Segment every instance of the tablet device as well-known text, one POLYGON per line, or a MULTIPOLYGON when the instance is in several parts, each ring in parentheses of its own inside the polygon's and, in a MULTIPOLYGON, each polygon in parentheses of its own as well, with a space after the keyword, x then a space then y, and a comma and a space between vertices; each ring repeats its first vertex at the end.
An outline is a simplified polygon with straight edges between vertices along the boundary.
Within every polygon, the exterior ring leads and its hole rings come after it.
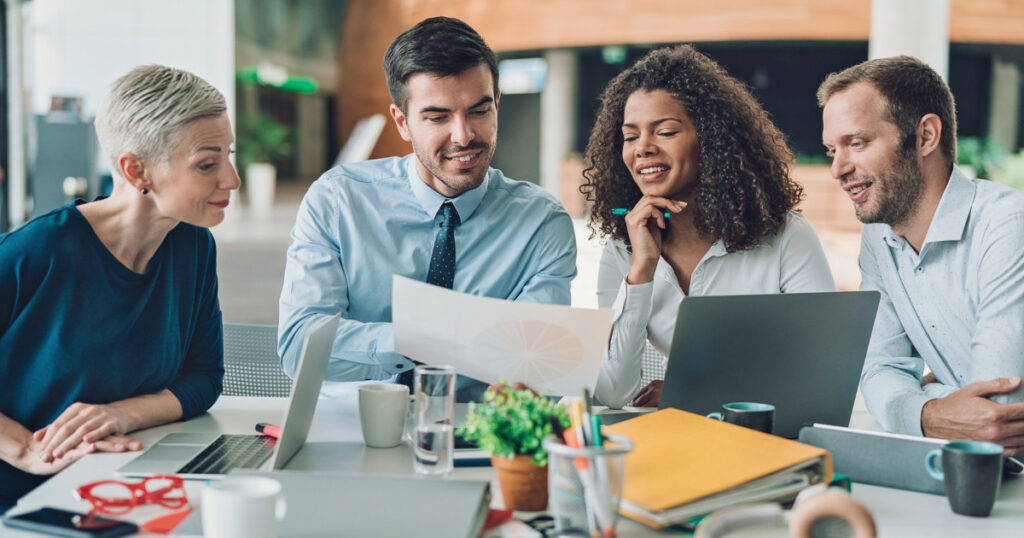
POLYGON ((934 494, 945 495, 944 481, 934 479, 926 470, 925 459, 931 451, 942 448, 948 440, 855 429, 822 424, 801 428, 798 441, 828 450, 832 455, 835 472, 847 475, 855 482, 934 494))

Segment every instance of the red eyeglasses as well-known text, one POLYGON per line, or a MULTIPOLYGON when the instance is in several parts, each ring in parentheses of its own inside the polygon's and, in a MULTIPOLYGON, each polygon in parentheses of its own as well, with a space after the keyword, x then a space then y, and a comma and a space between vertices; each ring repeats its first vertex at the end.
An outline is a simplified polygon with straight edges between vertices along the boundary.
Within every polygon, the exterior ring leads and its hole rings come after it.
POLYGON ((137 506, 149 503, 173 509, 184 507, 188 501, 182 478, 170 475, 155 475, 134 483, 113 480, 105 480, 83 485, 75 491, 77 497, 90 503, 95 511, 115 515, 127 513, 137 506))

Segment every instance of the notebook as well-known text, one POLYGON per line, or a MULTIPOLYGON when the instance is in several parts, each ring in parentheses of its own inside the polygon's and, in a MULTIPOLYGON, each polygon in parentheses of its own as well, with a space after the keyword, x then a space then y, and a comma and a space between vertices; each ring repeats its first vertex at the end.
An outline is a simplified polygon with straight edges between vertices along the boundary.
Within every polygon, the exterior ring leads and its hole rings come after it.
MULTIPOLYGON (((384 537, 414 536, 418 538, 476 538, 483 526, 491 500, 490 482, 479 480, 426 479, 410 476, 390 476, 310 471, 276 471, 258 474, 280 481, 287 506, 285 517, 278 526, 278 535, 284 538, 321 536, 384 537)), ((175 530, 175 536, 201 536, 201 506, 175 530)), ((252 474, 256 471, 239 470, 230 474, 252 474)))
POLYGON ((847 426, 849 422, 879 300, 878 291, 687 297, 681 305, 658 408, 677 408, 704 415, 721 409, 722 404, 733 402, 759 402, 775 405, 774 434, 794 440, 804 424, 823 423, 847 426))
POLYGON ((605 432, 629 438, 634 444, 634 449, 626 455, 620 510, 626 516, 656 528, 684 523, 695 517, 736 504, 790 498, 809 485, 830 481, 832 477, 832 458, 826 450, 676 409, 664 409, 603 428, 605 432))
POLYGON ((219 478, 234 468, 261 468, 282 469, 305 442, 314 414, 320 389, 325 373, 339 318, 337 314, 323 321, 310 332, 303 343, 297 373, 292 388, 288 409, 283 420, 280 440, 275 440, 260 434, 226 435, 215 433, 170 433, 117 471, 121 476, 147 476, 155 474, 176 474, 188 478, 219 478))

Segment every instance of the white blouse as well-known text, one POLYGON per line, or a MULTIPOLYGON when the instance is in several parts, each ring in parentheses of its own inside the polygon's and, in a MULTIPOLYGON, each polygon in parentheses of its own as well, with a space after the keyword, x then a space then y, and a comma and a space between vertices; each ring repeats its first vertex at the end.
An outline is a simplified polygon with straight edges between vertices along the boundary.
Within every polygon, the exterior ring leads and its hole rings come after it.
MULTIPOLYGON (((597 291, 599 307, 612 308, 614 312, 612 336, 598 380, 595 396, 604 404, 612 408, 619 408, 630 403, 641 388, 641 356, 646 340, 667 357, 671 346, 679 307, 685 295, 672 268, 663 258, 659 259, 652 282, 636 285, 627 284, 625 278, 630 269, 632 256, 622 241, 610 240, 603 251, 599 269, 597 291)), ((728 253, 722 240, 716 241, 698 263, 690 279, 690 296, 815 292, 836 291, 835 285, 822 246, 812 226, 801 214, 790 211, 780 231, 752 249, 728 253)))

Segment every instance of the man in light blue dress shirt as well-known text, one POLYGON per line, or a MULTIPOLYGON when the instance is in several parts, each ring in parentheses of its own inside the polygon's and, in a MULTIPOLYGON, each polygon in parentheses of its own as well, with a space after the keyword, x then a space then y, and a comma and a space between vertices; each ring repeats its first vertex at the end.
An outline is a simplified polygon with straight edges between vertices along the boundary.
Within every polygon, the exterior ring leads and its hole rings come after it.
POLYGON ((860 386, 870 413, 889 431, 943 438, 988 440, 1002 444, 1009 455, 1024 448, 1024 398, 1020 377, 1024 372, 1024 194, 988 181, 968 179, 956 166, 956 121, 952 95, 941 77, 921 61, 903 56, 868 61, 828 77, 817 91, 823 111, 823 141, 833 159, 832 172, 853 201, 857 216, 864 224, 860 257, 862 289, 879 290, 882 295, 860 386), (926 365, 933 373, 923 376, 926 365))
MULTIPOLYGON (((497 127, 498 75, 495 55, 472 28, 455 19, 440 17, 425 20, 397 37, 385 54, 384 67, 393 103, 389 110, 402 137, 413 145, 414 154, 340 166, 328 171, 309 188, 299 211, 288 251, 280 308, 278 348, 285 371, 294 375, 304 335, 324 317, 342 313, 323 392, 330 394, 340 381, 392 380, 415 365, 394 351, 391 290, 394 273, 426 282, 438 226, 435 219, 444 203, 453 204, 458 222, 454 230, 455 266, 452 288, 465 293, 517 301, 569 305, 571 280, 575 275, 576 246, 570 217, 555 199, 534 184, 512 180, 489 166, 495 149, 497 127)), ((457 398, 461 401, 479 399, 487 385, 460 377, 457 398)))

